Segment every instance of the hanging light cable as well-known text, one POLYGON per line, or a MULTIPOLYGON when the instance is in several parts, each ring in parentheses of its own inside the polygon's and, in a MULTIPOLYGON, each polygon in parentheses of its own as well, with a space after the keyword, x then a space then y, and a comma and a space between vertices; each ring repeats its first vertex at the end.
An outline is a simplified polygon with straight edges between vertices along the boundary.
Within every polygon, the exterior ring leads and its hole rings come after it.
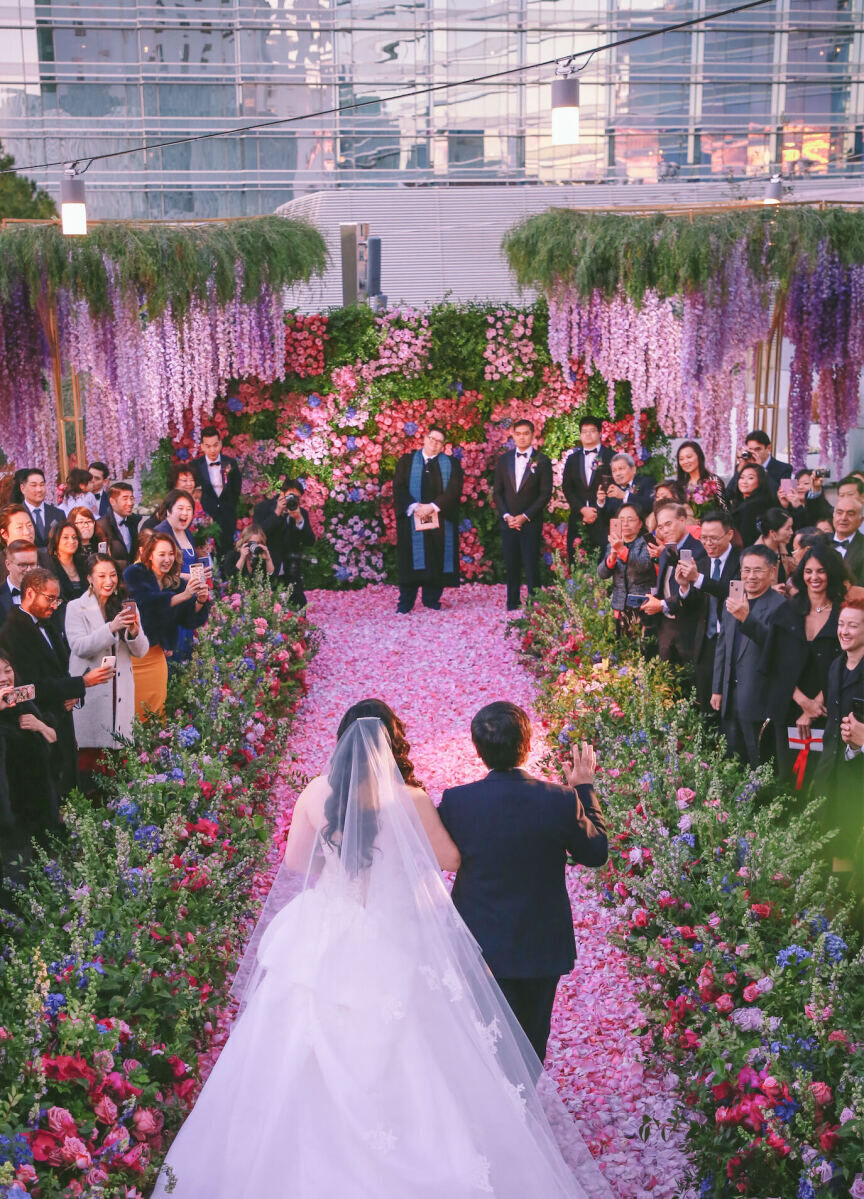
POLYGON ((85 184, 77 161, 67 165, 60 185, 62 233, 67 236, 82 236, 87 234, 87 219, 85 193, 85 184))

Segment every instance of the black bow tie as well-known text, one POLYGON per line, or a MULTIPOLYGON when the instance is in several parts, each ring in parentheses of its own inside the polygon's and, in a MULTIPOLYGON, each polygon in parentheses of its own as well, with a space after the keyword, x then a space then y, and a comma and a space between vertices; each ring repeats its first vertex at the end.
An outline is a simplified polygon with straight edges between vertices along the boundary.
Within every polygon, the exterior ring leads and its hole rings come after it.
POLYGON ((840 547, 849 547, 851 540, 851 538, 840 540, 835 538, 834 545, 840 547))
POLYGON ((20 596, 21 593, 19 589, 13 586, 10 590, 13 597, 20 596))
POLYGON ((214 461, 207 460, 210 467, 217 466, 221 466, 222 463, 221 458, 214 461))
POLYGON ((127 525, 127 518, 122 518, 118 521, 118 525, 122 527, 127 525))
POLYGON ((524 458, 526 459, 530 456, 528 451, 521 452, 517 450, 516 457, 519 458, 524 458))

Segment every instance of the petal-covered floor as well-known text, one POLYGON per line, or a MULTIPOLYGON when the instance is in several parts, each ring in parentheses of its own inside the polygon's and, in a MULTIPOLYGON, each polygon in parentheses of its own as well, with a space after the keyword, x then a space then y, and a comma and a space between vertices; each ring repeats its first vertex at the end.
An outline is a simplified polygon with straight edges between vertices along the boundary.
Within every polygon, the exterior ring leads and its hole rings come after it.
MULTIPOLYGON (((445 786, 466 782, 486 773, 470 742, 470 721, 475 710, 495 699, 507 699, 531 710, 533 690, 532 677, 519 665, 512 637, 507 637, 503 587, 474 584, 444 594, 444 610, 435 613, 418 606, 411 615, 396 615, 396 589, 380 586, 352 592, 311 592, 308 616, 323 632, 324 643, 309 672, 310 689, 293 728, 291 743, 297 772, 310 777, 321 771, 334 744, 336 728, 345 709, 362 697, 385 699, 404 720, 417 775, 437 802, 445 786)), ((680 1188, 686 1163, 674 1125, 674 1079, 647 1063, 641 1041, 634 1031, 641 1023, 635 985, 628 975, 625 955, 605 938, 614 918, 585 883, 586 870, 574 868, 569 879, 579 956, 576 967, 559 988, 547 1063, 584 1136, 621 1199, 671 1198, 680 1188)), ((287 785, 279 791, 284 802, 280 823, 286 823, 294 793, 287 785)), ((543 752, 543 731, 538 725, 534 740, 537 756, 543 752)))

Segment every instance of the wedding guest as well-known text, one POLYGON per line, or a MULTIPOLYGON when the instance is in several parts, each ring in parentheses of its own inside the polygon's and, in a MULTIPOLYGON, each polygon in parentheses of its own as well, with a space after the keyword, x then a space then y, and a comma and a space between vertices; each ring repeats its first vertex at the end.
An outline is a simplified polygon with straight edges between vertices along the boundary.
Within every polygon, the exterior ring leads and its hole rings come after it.
POLYGON ((847 497, 838 499, 834 509, 833 520, 833 546, 844 560, 847 571, 855 585, 864 585, 864 535, 859 531, 864 517, 864 508, 854 499, 847 497))
POLYGON ((617 515, 624 503, 635 503, 640 511, 649 512, 654 502, 655 480, 637 474, 635 460, 627 453, 618 453, 613 455, 610 463, 611 481, 605 489, 604 503, 600 505, 598 492, 598 506, 602 508, 607 521, 617 515))
POLYGON ((553 487, 551 459, 534 447, 534 424, 525 418, 513 423, 512 432, 515 448, 500 455, 495 466, 493 489, 494 502, 500 518, 500 529, 507 590, 507 611, 519 610, 521 600, 521 585, 523 570, 529 596, 536 594, 540 586, 540 559, 543 518, 551 498, 553 487))
MULTIPOLYGON (((811 737, 814 729, 824 729, 825 697, 830 666, 839 652, 837 630, 840 611, 845 598, 848 579, 841 557, 830 547, 823 544, 807 548, 793 578, 795 593, 790 601, 791 608, 800 615, 799 642, 788 654, 778 660, 781 690, 791 690, 791 700, 783 728, 783 739, 788 728, 796 725, 799 738, 805 740, 811 737)), ((778 757, 781 773, 788 776, 797 753, 797 747, 791 753, 784 739, 783 751, 778 757)), ((811 763, 816 756, 812 754, 806 759, 811 763)))
POLYGON ((399 590, 398 613, 408 613, 413 609, 419 590, 423 607, 438 610, 444 588, 459 586, 459 514, 463 483, 462 469, 458 458, 445 453, 446 434, 439 426, 431 425, 425 433, 422 448, 405 454, 398 460, 393 483, 393 493, 397 527, 397 555, 399 590), (429 528, 418 528, 418 522, 428 522, 429 528))
POLYGON ((135 500, 133 488, 129 483, 117 482, 110 487, 108 499, 108 510, 102 521, 107 537, 109 554, 115 562, 121 575, 125 567, 137 558, 140 516, 133 511, 135 500))
POLYGON ((303 578, 303 550, 316 542, 308 511, 302 506, 301 501, 305 489, 301 480, 285 476, 282 481, 278 495, 257 504, 254 511, 254 521, 264 535, 265 543, 273 562, 273 581, 290 585, 290 604, 299 608, 307 606, 303 578))
POLYGON ((234 547, 226 556, 223 563, 223 573, 226 579, 235 580, 239 577, 244 578, 256 578, 262 580, 273 579, 275 566, 267 544, 266 536, 261 528, 253 523, 245 527, 241 532, 234 547))
POLYGON ((768 712, 768 671, 764 671, 763 652, 772 618, 787 602, 771 585, 776 573, 777 555, 765 546, 751 545, 742 551, 740 572, 745 594, 740 600, 729 596, 725 602, 716 650, 711 707, 719 713, 729 756, 738 755, 752 767, 760 765, 759 734, 768 712))
POLYGON ((97 460, 88 464, 88 470, 91 477, 90 490, 95 502, 98 506, 95 513, 98 518, 106 517, 110 505, 109 500, 110 486, 109 469, 105 463, 97 460))
POLYGON ((687 511, 683 505, 667 502, 657 507, 657 531, 664 544, 658 561, 658 579, 654 594, 648 597, 640 610, 650 616, 659 615, 658 655, 662 661, 693 662, 695 653, 696 630, 703 615, 705 596, 700 592, 686 605, 682 602, 676 568, 683 554, 685 561, 692 557, 702 574, 707 567, 707 555, 701 543, 689 533, 687 525, 687 511))
POLYGON ((188 581, 184 587, 181 582, 181 553, 172 536, 163 532, 154 532, 139 552, 139 560, 124 570, 123 579, 130 599, 137 604, 144 633, 150 647, 144 657, 132 659, 135 688, 135 715, 141 719, 150 714, 162 715, 167 695, 167 659, 175 653, 181 630, 194 630, 205 625, 209 615, 209 588, 202 582, 188 581))
MULTIPOLYGON (((674 479, 666 479, 658 483, 655 490, 654 502, 650 511, 646 516, 646 529, 652 533, 656 533, 656 511, 663 504, 669 501, 685 506, 685 489, 674 479)), ((692 511, 688 508, 688 512, 692 517, 692 511)), ((659 548, 657 553, 659 557, 659 548)))
POLYGON ((53 524, 65 522, 65 512, 60 508, 45 501, 46 483, 43 471, 38 468, 25 468, 17 473, 23 504, 32 521, 34 529, 34 541, 38 548, 46 548, 48 533, 53 524))
POLYGON ((766 545, 778 555, 778 581, 783 584, 793 571, 795 564, 792 559, 790 543, 793 536, 793 520, 789 513, 778 507, 768 509, 757 521, 759 535, 754 544, 766 545))
MULTIPOLYGON (((143 659, 150 648, 142 628, 137 608, 125 605, 116 565, 108 554, 97 554, 88 561, 88 592, 67 605, 65 617, 65 632, 70 651, 69 671, 76 672, 98 667, 104 656, 114 656, 114 680, 91 689, 84 707, 73 712, 76 738, 79 749, 99 750, 117 747, 116 736, 131 740, 135 706, 135 688, 132 663, 133 658, 143 659)), ((91 754, 89 765, 95 764, 91 754)))
POLYGON ((598 577, 605 579, 612 578, 613 583, 611 600, 615 622, 616 634, 629 633, 641 628, 641 607, 656 584, 657 572, 644 535, 644 524, 640 510, 634 504, 628 503, 621 507, 615 520, 620 521, 620 531, 613 523, 606 551, 598 566, 598 577))
POLYGON ((67 603, 82 596, 87 589, 86 574, 86 559, 82 549, 80 536, 77 527, 69 522, 53 525, 49 534, 48 545, 49 565, 60 585, 62 603, 57 615, 58 627, 62 632, 63 611, 67 603))
POLYGON ((741 471, 749 464, 757 465, 765 472, 770 490, 776 494, 781 480, 792 476, 791 464, 775 459, 772 455, 772 445, 770 437, 764 430, 754 429, 746 435, 744 449, 739 452, 736 463, 736 471, 727 487, 727 498, 732 498, 737 487, 741 471))
MULTIPOLYGON (((14 541, 24 541, 35 544, 35 530, 27 508, 22 505, 9 505, 0 512, 0 581, 5 581, 7 573, 6 562, 7 547, 14 541)), ((38 549, 39 564, 47 568, 49 563, 46 549, 38 549)))
POLYGON ((778 492, 778 504, 791 513, 795 529, 813 525, 820 519, 832 519, 833 509, 823 492, 823 477, 819 471, 811 471, 805 468, 795 472, 794 481, 782 479, 778 492))
POLYGON ((206 524, 210 523, 211 519, 207 514, 201 504, 202 489, 190 464, 174 463, 169 474, 169 490, 177 489, 186 491, 192 496, 195 506, 195 513, 190 527, 193 531, 206 524))
POLYGON ((725 602, 728 597, 730 581, 739 577, 740 555, 733 543, 733 529, 728 510, 718 509, 704 515, 701 527, 701 542, 708 559, 701 569, 695 558, 689 561, 679 561, 674 573, 679 585, 679 595, 683 603, 688 606, 692 603, 696 592, 706 596, 708 601, 699 607, 693 645, 695 686, 698 705, 710 722, 717 719, 711 704, 715 656, 725 602))
POLYGON ((76 468, 70 471, 63 488, 63 498, 60 507, 67 518, 73 508, 80 506, 88 507, 95 516, 99 515, 99 505, 92 493, 91 488, 92 478, 89 471, 76 468))
POLYGON ((218 536, 219 552, 223 557, 232 547, 236 530, 238 505, 241 493, 242 479, 236 459, 224 454, 221 436, 216 426, 210 425, 201 430, 201 456, 192 463, 196 480, 201 488, 201 503, 205 511, 217 525, 219 532, 218 536))
POLYGON ((799 565, 806 550, 812 545, 826 545, 830 543, 828 535, 814 526, 806 526, 793 533, 791 557, 796 568, 799 565))
POLYGON ((697 441, 687 440, 680 444, 676 453, 677 481, 684 493, 681 502, 686 502, 700 511, 704 509, 713 510, 719 507, 726 507, 724 482, 715 474, 708 470, 703 449, 697 441))
POLYGON ((6 579, 0 586, 0 629, 10 610, 20 605, 21 599, 21 583, 25 574, 40 564, 36 546, 31 541, 17 540, 10 543, 6 551, 6 579))
POLYGON ((826 720, 822 753, 814 775, 814 792, 828 797, 823 813, 823 828, 839 830, 829 847, 834 873, 853 890, 859 902, 864 898, 864 806, 861 801, 864 794, 864 599, 845 600, 838 618, 838 637, 841 653, 830 666, 825 694, 826 720))
POLYGON ((90 507, 78 506, 71 509, 67 517, 67 523, 74 525, 78 532, 82 551, 86 559, 91 554, 99 552, 99 545, 106 542, 106 535, 90 507))
POLYGON ((747 464, 735 477, 735 485, 731 490, 727 489, 727 496, 732 516, 733 525, 743 545, 747 546, 753 544, 759 535, 758 521, 768 510, 776 506, 776 495, 762 466, 747 464))
POLYGON ((607 529, 597 507, 597 495, 599 487, 611 480, 610 464, 614 452, 608 447, 601 445, 602 418, 584 415, 579 422, 580 444, 566 459, 561 486, 570 509, 567 536, 568 561, 573 561, 573 548, 576 540, 580 538, 587 548, 593 546, 599 555, 607 541, 607 529))
POLYGON ((839 481, 837 485, 837 494, 838 498, 851 498, 864 505, 864 479, 851 473, 839 481))
POLYGON ((55 778, 54 747, 57 741, 56 732, 32 701, 11 702, 10 689, 20 685, 9 656, 0 652, 0 852, 0 878, 5 877, 11 881, 24 881, 25 870, 31 859, 31 842, 35 838, 45 844, 46 836, 58 829, 59 799, 55 778))
POLYGON ((583 865, 601 867, 609 857, 606 827, 593 785, 595 751, 587 744, 573 750, 573 765, 564 767, 566 787, 532 778, 521 768, 530 753, 531 723, 525 711, 510 702, 494 702, 481 709, 470 722, 473 745, 489 772, 482 780, 445 790, 437 813, 462 856, 452 893, 453 903, 478 942, 485 960, 542 1064, 545 1057, 554 1000, 560 976, 572 970, 575 954, 573 919, 564 877, 568 855, 583 865))
POLYGON ((188 578, 191 565, 196 561, 198 555, 195 545, 188 533, 194 514, 194 500, 188 492, 175 490, 168 493, 164 501, 165 519, 155 527, 154 531, 167 534, 172 538, 180 551, 182 557, 181 578, 188 578))
POLYGON ((22 603, 9 613, 0 634, 0 649, 10 660, 17 676, 24 682, 34 684, 36 689, 35 703, 57 732, 57 768, 58 790, 61 797, 67 795, 78 783, 77 747, 71 710, 83 700, 88 689, 110 681, 113 677, 113 668, 100 667, 75 676, 69 674, 69 653, 64 638, 51 619, 61 602, 60 583, 51 571, 37 567, 26 574, 21 582, 22 603))

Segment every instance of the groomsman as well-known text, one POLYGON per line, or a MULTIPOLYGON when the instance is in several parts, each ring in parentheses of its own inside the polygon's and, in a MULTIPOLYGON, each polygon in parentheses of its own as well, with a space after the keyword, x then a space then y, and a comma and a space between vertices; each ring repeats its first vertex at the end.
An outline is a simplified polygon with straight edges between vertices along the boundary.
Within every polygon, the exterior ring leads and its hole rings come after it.
POLYGON ((625 504, 635 504, 644 517, 653 507, 655 488, 655 482, 651 477, 637 475, 635 461, 629 454, 621 452, 611 457, 610 466, 612 481, 606 489, 605 502, 601 505, 603 514, 607 520, 616 517, 625 504))
POLYGON ((46 548, 49 529, 56 523, 65 523, 66 517, 62 509, 46 502, 46 483, 43 471, 38 468, 32 468, 17 473, 20 477, 20 488, 24 504, 32 521, 35 533, 34 540, 38 548, 46 548))
POLYGON ((529 596, 539 590, 539 568, 543 515, 551 498, 553 486, 551 460, 533 447, 534 424, 526 419, 515 422, 512 430, 515 447, 499 457, 495 468, 493 494, 496 508, 501 518, 501 536, 507 586, 507 610, 517 610, 520 606, 521 583, 523 568, 529 596))
POLYGON ((394 503, 397 520, 397 557, 400 594, 396 612, 407 613, 412 610, 419 590, 424 607, 438 610, 444 587, 458 587, 459 567, 459 539, 458 522, 463 480, 461 465, 456 457, 443 453, 446 440, 444 430, 432 425, 425 434, 422 448, 403 455, 396 466, 393 488, 394 503))
POLYGON ((586 415, 579 422, 581 446, 576 448, 568 458, 564 469, 562 487, 571 511, 568 524, 567 541, 568 558, 572 560, 574 541, 580 536, 600 553, 605 549, 608 533, 608 521, 597 508, 598 489, 605 501, 604 485, 611 481, 610 464, 614 451, 601 445, 601 419, 586 415))
POLYGON ((238 502, 241 494, 242 480, 237 461, 223 452, 222 440, 217 428, 211 425, 204 428, 201 435, 202 456, 192 463, 197 484, 201 487, 201 504, 205 511, 215 522, 219 529, 218 542, 222 557, 232 548, 236 531, 238 502))
POLYGON ((119 482, 111 486, 109 494, 109 505, 108 512, 102 520, 102 525, 108 536, 110 554, 121 569, 136 560, 138 547, 138 533, 141 517, 133 512, 134 504, 134 493, 131 484, 119 482))

